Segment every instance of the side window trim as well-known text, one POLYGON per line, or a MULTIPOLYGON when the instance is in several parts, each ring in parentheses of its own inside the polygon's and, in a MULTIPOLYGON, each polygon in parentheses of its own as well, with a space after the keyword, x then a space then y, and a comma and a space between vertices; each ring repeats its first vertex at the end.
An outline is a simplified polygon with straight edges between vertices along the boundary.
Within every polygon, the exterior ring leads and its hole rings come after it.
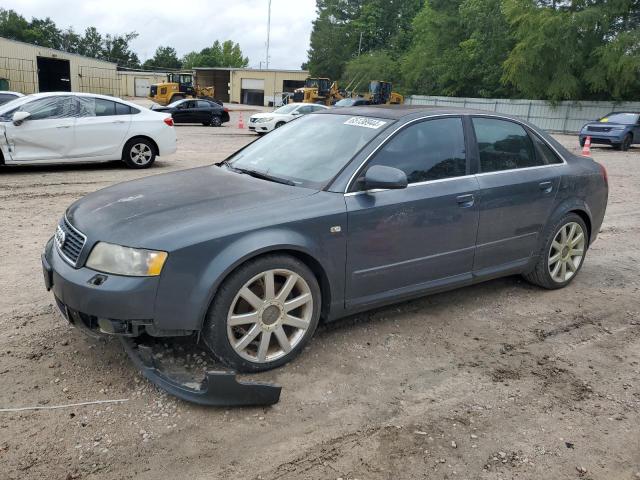
POLYGON ((385 138, 376 148, 364 161, 352 176, 349 182, 345 194, 355 194, 366 193, 363 191, 354 189, 362 172, 366 170, 367 166, 373 161, 383 148, 398 135, 407 129, 418 124, 441 119, 454 118, 459 118, 461 122, 463 136, 465 148, 465 175, 451 177, 440 179, 433 179, 409 183, 408 187, 418 186, 430 183, 454 180, 464 178, 472 175, 470 172, 470 148, 465 121, 466 115, 458 113, 453 114, 439 114, 411 120, 398 128, 385 138))

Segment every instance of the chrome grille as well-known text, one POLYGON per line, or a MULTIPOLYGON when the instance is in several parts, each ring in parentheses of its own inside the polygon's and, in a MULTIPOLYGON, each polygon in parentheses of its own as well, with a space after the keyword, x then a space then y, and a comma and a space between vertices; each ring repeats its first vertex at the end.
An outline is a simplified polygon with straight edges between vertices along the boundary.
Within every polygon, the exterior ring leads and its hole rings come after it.
POLYGON ((589 131, 605 132, 609 132, 611 129, 611 127, 602 127, 592 126, 588 126, 587 129, 589 131))
POLYGON ((55 243, 58 251, 64 259, 74 266, 76 266, 79 257, 86 241, 86 237, 71 225, 65 216, 60 222, 56 230, 55 239, 55 243))

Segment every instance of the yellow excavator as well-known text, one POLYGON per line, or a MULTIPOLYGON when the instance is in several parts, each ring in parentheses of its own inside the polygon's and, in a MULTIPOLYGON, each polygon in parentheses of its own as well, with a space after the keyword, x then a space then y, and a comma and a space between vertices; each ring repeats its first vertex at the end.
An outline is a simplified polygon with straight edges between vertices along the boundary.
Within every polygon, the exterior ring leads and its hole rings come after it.
POLYGON ((392 84, 389 82, 375 80, 370 82, 369 87, 369 92, 362 96, 374 105, 387 104, 404 104, 404 98, 401 94, 392 91, 392 84))
POLYGON ((330 106, 345 96, 338 88, 337 82, 333 82, 327 78, 310 78, 312 77, 306 79, 304 87, 295 90, 293 96, 293 102, 324 104, 330 106))
POLYGON ((165 106, 178 100, 189 98, 202 98, 215 101, 214 96, 215 92, 214 87, 204 87, 194 86, 192 73, 168 73, 166 82, 151 85, 150 89, 149 98, 156 103, 165 106))

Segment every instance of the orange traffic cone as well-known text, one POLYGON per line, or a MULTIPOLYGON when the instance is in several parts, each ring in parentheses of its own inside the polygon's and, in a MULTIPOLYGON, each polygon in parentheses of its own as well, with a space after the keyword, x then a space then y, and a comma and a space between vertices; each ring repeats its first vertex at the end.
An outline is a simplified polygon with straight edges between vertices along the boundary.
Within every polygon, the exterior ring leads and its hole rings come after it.
POLYGON ((238 124, 238 129, 244 129, 245 127, 243 119, 243 115, 241 111, 240 114, 238 124))
POLYGON ((588 157, 590 157, 591 156, 590 151, 591 141, 591 137, 589 136, 587 136, 585 140, 584 145, 582 151, 582 155, 588 157))

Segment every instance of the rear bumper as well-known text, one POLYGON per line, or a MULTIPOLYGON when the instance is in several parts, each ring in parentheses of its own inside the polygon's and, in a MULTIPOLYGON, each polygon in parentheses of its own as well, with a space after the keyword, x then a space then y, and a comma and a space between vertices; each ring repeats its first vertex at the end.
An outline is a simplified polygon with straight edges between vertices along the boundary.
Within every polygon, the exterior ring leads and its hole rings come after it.
POLYGON ((167 126, 160 138, 156 138, 155 140, 158 147, 158 155, 163 156, 172 154, 176 152, 177 148, 176 132, 174 127, 167 126))

